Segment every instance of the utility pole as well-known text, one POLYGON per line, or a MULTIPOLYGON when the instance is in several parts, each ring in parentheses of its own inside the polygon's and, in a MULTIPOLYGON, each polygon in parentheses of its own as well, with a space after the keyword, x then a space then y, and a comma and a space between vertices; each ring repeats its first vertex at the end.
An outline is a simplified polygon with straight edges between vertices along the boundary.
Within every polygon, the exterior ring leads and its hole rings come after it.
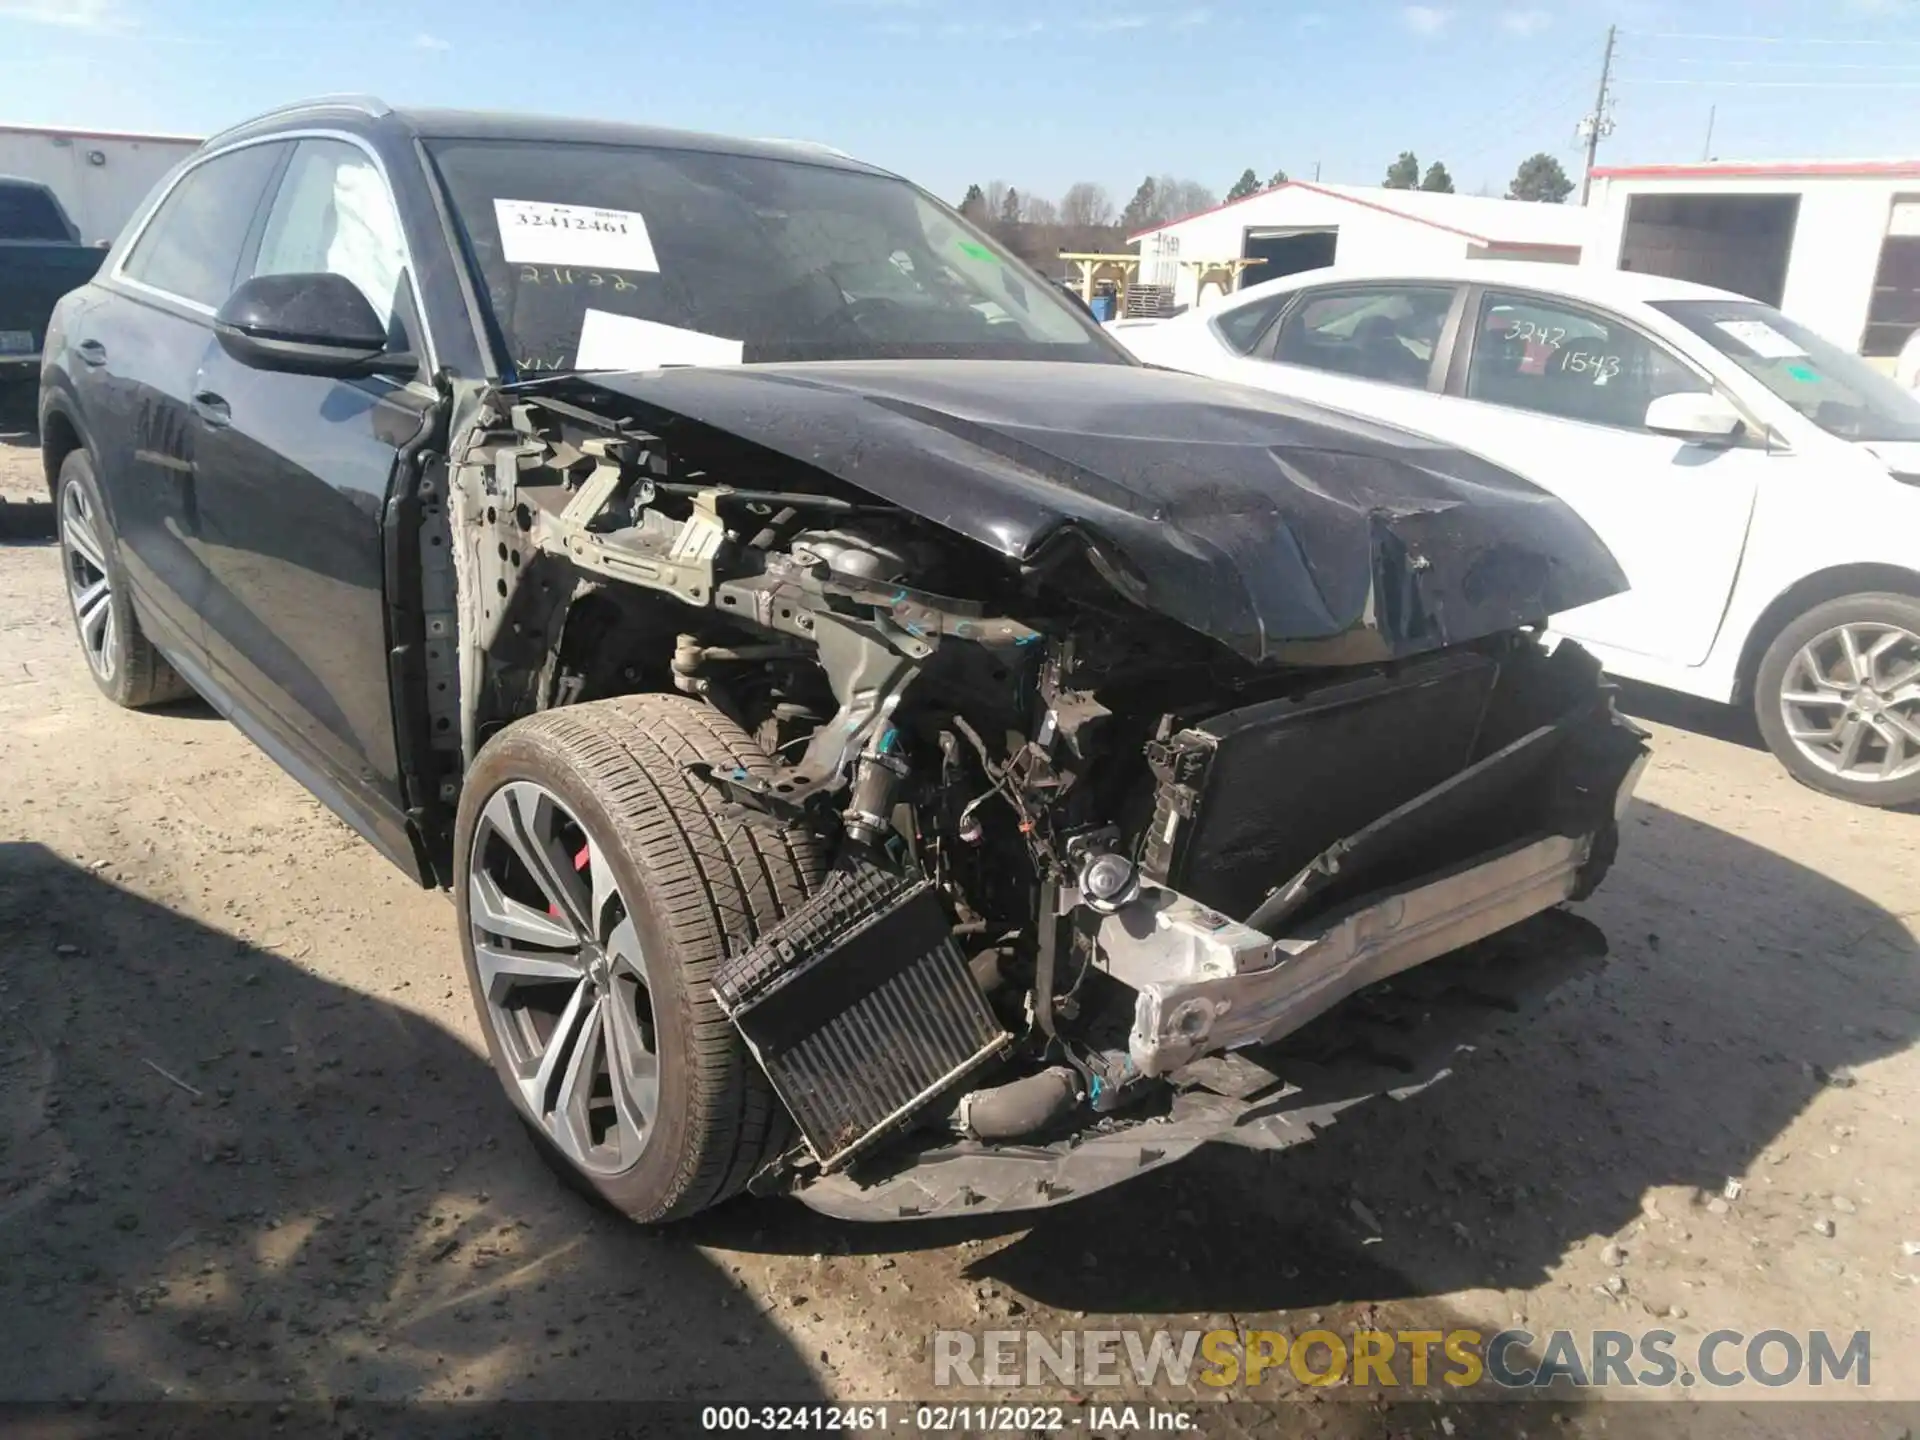
POLYGON ((1581 202, 1584 207, 1588 200, 1598 144, 1604 136, 1611 133, 1613 124, 1609 111, 1609 91, 1612 62, 1616 38, 1616 27, 1609 25, 1594 111, 1580 122, 1578 133, 1586 142, 1585 164, 1581 187, 1581 202))
POLYGON ((1706 137, 1702 157, 1703 161, 1712 161, 1712 139, 1716 116, 1717 106, 1710 105, 1709 114, 1706 130, 1706 137))

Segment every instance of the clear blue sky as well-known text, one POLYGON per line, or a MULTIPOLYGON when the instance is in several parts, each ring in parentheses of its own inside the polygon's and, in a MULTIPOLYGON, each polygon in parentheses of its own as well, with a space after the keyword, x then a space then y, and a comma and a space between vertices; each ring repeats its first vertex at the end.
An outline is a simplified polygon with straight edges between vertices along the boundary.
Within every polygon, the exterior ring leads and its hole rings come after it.
POLYGON ((1460 190, 1502 189, 1522 156, 1546 148, 1577 173, 1574 125, 1592 103, 1607 24, 1621 26, 1614 135, 1602 147, 1603 163, 1698 160, 1712 104, 1718 107, 1713 150, 1721 158, 1920 155, 1920 0, 1589 0, 1047 0, 642 0, 414 5, 388 0, 0 0, 0 121, 204 133, 294 97, 339 90, 371 90, 394 102, 583 114, 750 135, 807 136, 899 170, 954 200, 969 182, 999 179, 1053 196, 1079 178, 1101 182, 1121 204, 1144 173, 1175 173, 1223 191, 1244 168, 1375 184, 1401 148, 1446 161, 1460 190))

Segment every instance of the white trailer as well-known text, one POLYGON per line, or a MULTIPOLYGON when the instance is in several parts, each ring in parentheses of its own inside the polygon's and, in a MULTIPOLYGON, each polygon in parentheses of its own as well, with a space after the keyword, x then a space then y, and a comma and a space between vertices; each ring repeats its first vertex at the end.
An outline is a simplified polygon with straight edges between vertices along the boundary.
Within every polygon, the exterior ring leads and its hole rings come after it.
POLYGON ((1527 259, 1553 263, 1578 263, 1590 222, 1581 208, 1440 193, 1289 180, 1261 192, 1128 237, 1141 248, 1141 279, 1174 284, 1174 304, 1206 306, 1235 289, 1330 265, 1418 265, 1456 259, 1527 259))
POLYGON ((1904 343, 1920 326, 1920 160, 1724 162, 1596 168, 1590 205, 1596 228, 1584 262, 1708 284, 1772 304, 1809 328, 1890 371, 1904 343))
POLYGON ((87 244, 112 241, 157 182, 202 142, 198 137, 99 131, 62 127, 0 124, 0 174, 45 183, 55 194, 87 244))

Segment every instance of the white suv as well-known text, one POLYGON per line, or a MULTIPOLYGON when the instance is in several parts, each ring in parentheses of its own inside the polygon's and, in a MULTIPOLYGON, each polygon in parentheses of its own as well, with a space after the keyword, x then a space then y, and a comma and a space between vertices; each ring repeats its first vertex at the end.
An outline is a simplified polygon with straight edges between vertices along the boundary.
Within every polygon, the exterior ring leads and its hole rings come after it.
POLYGON ((1751 702, 1768 745, 1794 775, 1816 788, 1867 805, 1920 802, 1920 398, 1769 307, 1726 292, 1651 276, 1539 264, 1464 261, 1452 267, 1403 272, 1320 269, 1252 287, 1207 312, 1108 327, 1142 359, 1339 407, 1438 437, 1520 472, 1572 504, 1608 544, 1632 581, 1631 591, 1555 617, 1554 629, 1587 645, 1614 674, 1727 703, 1751 702))

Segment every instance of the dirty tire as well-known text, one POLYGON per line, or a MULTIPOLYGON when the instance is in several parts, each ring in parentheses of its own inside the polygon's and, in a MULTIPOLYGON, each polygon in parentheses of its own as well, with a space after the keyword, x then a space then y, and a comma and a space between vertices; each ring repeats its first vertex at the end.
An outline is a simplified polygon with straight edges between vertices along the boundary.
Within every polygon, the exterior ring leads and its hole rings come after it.
POLYGON ((466 972, 497 1075, 547 1160, 571 1182, 643 1224, 681 1219, 736 1195, 789 1141, 791 1128, 784 1109, 710 993, 710 973, 723 956, 742 949, 806 898, 822 874, 821 858, 814 837, 734 814, 716 792, 686 776, 686 766, 700 762, 767 775, 771 764, 740 727, 714 710, 678 696, 636 695, 551 710, 517 722, 486 744, 464 782, 455 838, 455 892, 466 972), (595 1173, 575 1165, 551 1140, 521 1093, 482 993, 474 955, 469 857, 488 799, 514 781, 535 781, 569 808, 606 857, 646 954, 659 1068, 658 1108, 638 1158, 621 1173, 595 1173))
MULTIPOLYGON (((61 467, 55 490, 55 522, 64 576, 74 562, 74 551, 66 523, 68 490, 73 487, 83 495, 95 529, 110 586, 108 604, 112 609, 111 673, 105 677, 89 662, 89 672, 100 691, 116 704, 133 710, 185 700, 195 692, 145 636, 135 613, 116 537, 112 533, 88 452, 81 447, 66 457, 61 467)), ((79 638, 79 615, 73 615, 79 638)))
POLYGON ((1860 804, 1879 807, 1901 807, 1920 804, 1920 774, 1879 782, 1848 779, 1825 770, 1808 759, 1788 734, 1780 697, 1790 663, 1803 646, 1824 633, 1849 624, 1879 624, 1899 627, 1920 636, 1920 598, 1890 591, 1846 596, 1820 604, 1786 626, 1767 648, 1756 670, 1753 699, 1756 722, 1769 749, 1795 779, 1823 793, 1860 804))

